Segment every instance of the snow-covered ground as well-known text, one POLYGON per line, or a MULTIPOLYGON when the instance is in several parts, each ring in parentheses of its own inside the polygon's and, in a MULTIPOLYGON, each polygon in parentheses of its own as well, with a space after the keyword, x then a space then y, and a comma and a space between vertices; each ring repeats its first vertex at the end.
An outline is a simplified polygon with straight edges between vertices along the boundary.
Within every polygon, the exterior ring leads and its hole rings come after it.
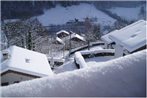
POLYGON ((101 64, 105 63, 107 61, 114 59, 114 56, 107 56, 103 57, 96 57, 85 59, 85 62, 88 64, 86 65, 90 67, 91 66, 96 66, 94 65, 101 66, 101 64))
POLYGON ((69 21, 72 20, 76 19, 75 18, 80 20, 81 21, 85 20, 83 19, 87 17, 93 18, 97 18, 97 22, 95 23, 100 23, 102 25, 113 25, 113 24, 116 20, 110 17, 106 14, 95 8, 95 6, 93 5, 83 3, 79 5, 73 5, 69 7, 66 7, 66 8, 59 5, 56 6, 56 7, 49 10, 44 11, 44 14, 37 17, 40 22, 45 26, 47 26, 53 24, 55 25, 64 24, 69 21))
POLYGON ((54 73, 59 74, 57 73, 62 73, 68 71, 73 71, 77 69, 77 68, 75 64, 73 59, 60 66, 55 68, 54 71, 54 73))
POLYGON ((137 20, 139 19, 140 7, 132 8, 116 7, 113 8, 107 10, 109 10, 110 11, 115 14, 116 14, 122 18, 128 20, 128 21, 137 20))
POLYGON ((29 97, 33 96, 37 97, 38 96, 42 97, 49 96, 47 97, 52 96, 60 97, 64 96, 68 97, 71 96, 75 97, 80 96, 78 97, 83 97, 87 96, 88 97, 92 97, 96 96, 98 97, 102 96, 108 97, 106 96, 117 97, 127 97, 134 97, 134 96, 138 97, 145 96, 146 94, 146 54, 147 50, 146 50, 136 53, 123 57, 109 61, 104 63, 99 66, 96 65, 91 67, 87 67, 82 69, 63 73, 43 78, 37 79, 16 84, 4 87, 2 87, 1 92, 2 92, 2 96, 11 96, 15 97, 17 96, 22 97, 29 96, 29 97))

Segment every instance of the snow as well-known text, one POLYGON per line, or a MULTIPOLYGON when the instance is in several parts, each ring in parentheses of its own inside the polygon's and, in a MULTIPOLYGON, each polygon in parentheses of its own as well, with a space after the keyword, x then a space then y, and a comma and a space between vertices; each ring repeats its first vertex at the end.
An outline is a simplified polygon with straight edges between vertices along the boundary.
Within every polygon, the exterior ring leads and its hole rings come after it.
POLYGON ((20 20, 21 19, 6 19, 5 18, 4 23, 16 22, 20 20))
POLYGON ((146 96, 146 54, 147 50, 146 50, 139 52, 115 59, 104 63, 99 66, 96 65, 91 67, 81 68, 83 69, 63 73, 48 77, 41 78, 33 80, 23 82, 4 87, 3 86, 1 90, 3 98, 4 97, 18 97, 28 97, 26 96, 33 97, 108 97, 121 97, 141 97, 146 96))
POLYGON ((97 57, 89 58, 85 59, 86 63, 88 67, 95 66, 95 65, 100 66, 107 61, 114 59, 114 56, 106 56, 102 57, 97 57))
POLYGON ((75 60, 78 65, 79 63, 80 68, 88 67, 87 66, 87 65, 81 53, 80 52, 76 52, 75 55, 75 60))
POLYGON ((146 46, 146 37, 147 33, 146 30, 147 24, 146 26, 146 21, 141 21, 143 22, 134 23, 136 25, 129 26, 125 28, 124 28, 121 30, 119 30, 119 33, 117 32, 110 35, 109 36, 110 38, 118 44, 121 45, 130 52, 131 52, 139 48, 144 46, 145 44, 146 46))
POLYGON ((115 50, 113 49, 98 49, 100 50, 87 51, 81 51, 82 56, 83 55, 88 54, 90 54, 103 53, 115 53, 115 50))
POLYGON ((69 35, 69 32, 68 32, 64 30, 61 30, 56 33, 57 35, 61 33, 65 33, 69 35))
POLYGON ((10 58, 1 63, 1 73, 2 73, 8 70, 12 70, 25 73, 33 75, 42 77, 45 76, 52 75, 53 73, 48 62, 46 55, 45 55, 41 53, 36 52, 25 49, 15 46, 12 46, 10 47, 6 50, 4 50, 8 52, 10 56, 8 57, 10 58), (28 62, 26 62, 26 60, 27 58, 28 62))
POLYGON ((89 53, 93 51, 100 50, 104 49, 100 46, 90 46, 90 49, 89 50, 87 49, 80 50, 79 52, 89 52, 89 53))
POLYGON ((122 18, 130 21, 132 20, 136 20, 139 19, 140 9, 140 7, 129 8, 121 7, 113 7, 115 8, 107 9, 110 11, 115 14, 116 14, 122 18))
POLYGON ((86 41, 85 38, 75 33, 74 32, 71 36, 71 40, 73 38, 77 38, 81 40, 82 41, 86 41))
POLYGON ((79 20, 80 21, 84 21, 84 18, 89 17, 95 18, 96 16, 97 20, 97 23, 100 23, 102 25, 113 25, 116 20, 110 17, 106 14, 95 8, 94 5, 87 4, 83 3, 82 3, 78 5, 74 5, 67 7, 63 7, 59 5, 58 5, 54 8, 49 9, 51 10, 46 10, 43 15, 41 15, 37 17, 38 19, 42 24, 42 25, 47 26, 52 24, 56 25, 60 25, 64 24, 69 21, 72 20, 76 19, 75 18, 79 20), (79 11, 80 8, 80 13, 79 11))
POLYGON ((113 42, 109 37, 109 35, 114 34, 112 33, 117 32, 117 34, 119 30, 115 30, 101 37, 101 39, 107 43, 108 44, 112 43, 113 42))
MULTIPOLYGON (((104 42, 101 41, 93 42, 90 43, 91 46, 90 46, 90 50, 97 50, 97 49, 101 49, 101 47, 102 45, 97 45, 97 46, 95 46, 96 44, 104 44, 104 42)), ((88 45, 83 45, 81 47, 78 47, 71 50, 71 52, 79 51, 80 50, 80 51, 86 51, 86 49, 88 49, 87 47, 88 47, 88 45), (84 48, 84 49, 83 48, 84 48), (86 49, 85 48, 86 48, 86 49)), ((89 51, 87 50, 87 51, 89 51)))
POLYGON ((58 37, 56 37, 56 40, 60 43, 64 45, 65 43, 58 37))
POLYGON ((74 62, 74 60, 69 60, 71 61, 66 62, 62 65, 58 67, 57 66, 54 70, 54 73, 58 74, 61 73, 69 71, 73 71, 78 69, 77 68, 74 62))
POLYGON ((65 37, 61 38, 62 41, 70 40, 70 36, 72 41, 73 38, 76 38, 82 41, 86 41, 84 37, 80 36, 79 34, 73 33, 72 34, 65 37))

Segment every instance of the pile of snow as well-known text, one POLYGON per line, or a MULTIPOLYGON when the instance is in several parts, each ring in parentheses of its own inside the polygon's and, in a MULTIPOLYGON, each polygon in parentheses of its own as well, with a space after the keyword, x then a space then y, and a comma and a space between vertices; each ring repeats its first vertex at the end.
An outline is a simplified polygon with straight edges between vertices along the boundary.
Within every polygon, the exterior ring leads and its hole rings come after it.
POLYGON ((2 87, 1 92, 2 92, 2 96, 11 96, 15 97, 19 96, 23 97, 27 96, 32 97, 30 96, 51 97, 68 97, 70 96, 75 97, 79 96, 80 97, 86 97, 84 96, 90 97, 101 96, 105 97, 109 96, 114 97, 126 97, 124 96, 132 97, 136 96, 137 97, 145 96, 146 94, 146 54, 147 50, 145 50, 140 52, 129 55, 103 63, 100 67, 96 65, 92 67, 87 67, 82 69, 69 72, 63 73, 48 77, 33 80, 19 83, 20 84, 9 85, 11 86, 2 87))
POLYGON ((61 66, 57 67, 54 69, 54 73, 58 74, 61 73, 69 71, 72 71, 77 70, 77 66, 75 65, 74 60, 71 60, 65 63, 61 66))
POLYGON ((106 14, 95 8, 95 6, 93 5, 82 3, 83 4, 68 6, 70 7, 63 7, 59 5, 58 5, 54 8, 48 10, 44 12, 44 14, 37 17, 38 19, 42 24, 42 25, 47 26, 52 24, 57 25, 64 24, 69 21, 71 20, 78 19, 80 21, 84 21, 84 18, 88 17, 93 18, 97 18, 97 23, 100 23, 102 25, 113 25, 116 20, 110 17, 106 14), (80 13, 79 11, 80 8, 80 13))
POLYGON ((88 67, 87 66, 87 65, 83 57, 80 52, 76 52, 75 54, 75 58, 74 56, 76 64, 78 64, 80 68, 88 67))
POLYGON ((139 19, 140 7, 131 8, 119 7, 115 7, 108 10, 110 11, 115 14, 116 14, 122 18, 128 20, 128 21, 137 20, 139 19))
POLYGON ((88 51, 81 51, 81 53, 82 55, 91 54, 104 53, 114 53, 115 51, 115 49, 98 49, 100 50, 88 51))

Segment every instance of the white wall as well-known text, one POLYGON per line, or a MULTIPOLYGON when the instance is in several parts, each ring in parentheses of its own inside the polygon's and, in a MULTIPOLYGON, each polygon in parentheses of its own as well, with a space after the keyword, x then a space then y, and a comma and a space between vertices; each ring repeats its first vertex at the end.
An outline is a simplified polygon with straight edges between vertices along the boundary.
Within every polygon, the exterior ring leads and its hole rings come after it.
POLYGON ((116 44, 115 47, 115 58, 123 56, 123 47, 118 44, 116 44))

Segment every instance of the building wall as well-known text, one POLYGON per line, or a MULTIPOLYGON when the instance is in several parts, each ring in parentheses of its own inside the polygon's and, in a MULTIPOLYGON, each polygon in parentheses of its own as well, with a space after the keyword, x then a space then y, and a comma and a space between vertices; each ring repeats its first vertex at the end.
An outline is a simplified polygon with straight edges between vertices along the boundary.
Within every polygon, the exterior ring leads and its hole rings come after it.
POLYGON ((28 75, 27 77, 27 75, 23 75, 18 73, 10 72, 8 72, 3 75, 1 75, 1 83, 4 83, 9 82, 7 83, 12 84, 17 81, 19 82, 29 80, 36 78, 28 75))
POLYGON ((116 44, 115 47, 115 56, 116 58, 119 57, 123 56, 123 47, 118 44, 116 44))

